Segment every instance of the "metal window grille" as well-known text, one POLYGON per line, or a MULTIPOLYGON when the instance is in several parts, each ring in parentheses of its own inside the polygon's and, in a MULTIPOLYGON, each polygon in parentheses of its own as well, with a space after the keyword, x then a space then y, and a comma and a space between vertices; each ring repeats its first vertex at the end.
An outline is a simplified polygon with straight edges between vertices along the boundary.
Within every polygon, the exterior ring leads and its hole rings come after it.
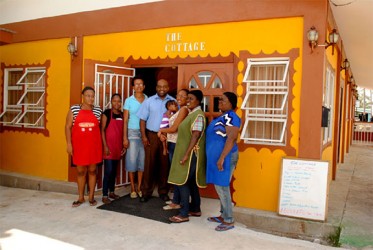
POLYGON ((245 110, 245 122, 241 134, 241 138, 246 143, 277 145, 285 145, 285 135, 288 113, 288 102, 289 80, 288 74, 289 62, 289 58, 268 58, 264 59, 248 59, 247 66, 243 81, 246 83, 246 94, 240 109, 245 110))
POLYGON ((46 69, 42 67, 33 67, 31 68, 13 68, 5 69, 4 73, 4 97, 3 104, 4 110, 0 117, 0 123, 6 126, 14 126, 18 127, 22 126, 34 128, 45 128, 44 119, 43 119, 45 112, 45 77, 46 69))

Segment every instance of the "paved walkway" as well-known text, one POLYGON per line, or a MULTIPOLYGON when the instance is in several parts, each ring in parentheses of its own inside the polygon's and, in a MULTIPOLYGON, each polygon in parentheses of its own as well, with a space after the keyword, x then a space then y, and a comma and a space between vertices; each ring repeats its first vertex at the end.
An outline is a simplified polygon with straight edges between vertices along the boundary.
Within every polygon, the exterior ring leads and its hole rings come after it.
MULTIPOLYGON (((191 218, 191 222, 180 224, 168 224, 124 214, 97 209, 89 206, 88 202, 77 208, 71 208, 71 203, 77 195, 4 187, 0 186, 0 250, 27 249, 62 249, 66 250, 81 249, 225 249, 334 249, 330 247, 307 241, 293 239, 257 232, 247 228, 243 224, 236 223, 236 228, 226 232, 217 232, 213 229, 217 224, 206 221, 207 217, 218 213, 219 205, 217 200, 209 199, 202 199, 202 208, 203 214, 201 218, 191 218)), ((373 148, 353 146, 344 164, 338 166, 337 180, 332 182, 330 189, 329 210, 328 220, 340 221, 342 230, 340 240, 343 248, 373 249, 373 212, 372 186, 373 180, 373 148), (342 213, 342 217, 331 218, 342 213), (329 211, 335 208, 339 211, 329 211)), ((128 189, 123 188, 118 190, 119 194, 123 195, 128 193, 128 189)))
MULTIPOLYGON (((340 165, 337 172, 337 177, 331 188, 335 188, 348 189, 346 201, 343 208, 343 212, 341 224, 341 229, 340 242, 342 246, 369 249, 373 249, 373 146, 355 146, 350 147, 350 151, 346 159, 345 163, 340 165)), ((331 189, 331 194, 338 193, 332 190, 331 189)), ((340 199, 344 197, 336 197, 340 199)))
POLYGON ((59 249, 63 250, 88 249, 188 249, 333 249, 329 247, 306 241, 292 239, 256 232, 239 225, 234 229, 226 232, 217 232, 213 229, 217 224, 206 221, 207 215, 215 215, 218 211, 218 200, 206 199, 202 200, 204 215, 200 218, 191 218, 191 222, 180 224, 168 224, 129 215, 97 209, 89 206, 87 202, 78 208, 72 208, 71 203, 76 197, 76 195, 4 187, 0 187, 1 196, 0 207, 0 248, 4 250, 39 249, 59 249))

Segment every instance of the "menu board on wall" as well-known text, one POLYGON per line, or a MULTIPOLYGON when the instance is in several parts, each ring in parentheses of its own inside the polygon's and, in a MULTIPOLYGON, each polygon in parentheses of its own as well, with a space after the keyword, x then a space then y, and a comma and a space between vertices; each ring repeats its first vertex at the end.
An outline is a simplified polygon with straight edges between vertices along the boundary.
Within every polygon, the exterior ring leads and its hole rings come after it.
POLYGON ((321 161, 307 160, 295 158, 282 158, 282 165, 280 186, 279 207, 278 214, 286 216, 303 218, 315 220, 325 221, 326 217, 328 188, 328 175, 329 165, 327 161, 321 161))

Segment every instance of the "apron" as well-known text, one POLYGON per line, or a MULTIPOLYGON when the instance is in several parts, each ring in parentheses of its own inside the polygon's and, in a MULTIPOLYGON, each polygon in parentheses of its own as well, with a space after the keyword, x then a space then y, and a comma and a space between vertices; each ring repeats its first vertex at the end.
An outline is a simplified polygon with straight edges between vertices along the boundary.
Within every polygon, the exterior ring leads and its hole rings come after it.
POLYGON ((122 156, 121 154, 123 147, 123 119, 119 120, 113 118, 113 114, 111 110, 110 111, 110 115, 111 117, 110 122, 107 128, 106 129, 105 134, 106 142, 110 151, 110 155, 104 155, 104 159, 120 160, 122 156))
POLYGON ((75 120, 74 124, 72 128, 72 135, 73 157, 73 164, 80 166, 85 166, 102 162, 102 142, 101 138, 99 122, 95 115, 93 114, 92 110, 80 110, 75 120))

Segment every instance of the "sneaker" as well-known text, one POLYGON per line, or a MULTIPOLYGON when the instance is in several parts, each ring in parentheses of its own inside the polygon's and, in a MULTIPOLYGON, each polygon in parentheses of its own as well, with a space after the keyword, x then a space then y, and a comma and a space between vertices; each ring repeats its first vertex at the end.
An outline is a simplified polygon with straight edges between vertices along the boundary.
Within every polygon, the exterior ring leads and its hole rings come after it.
POLYGON ((182 207, 178 204, 174 204, 172 203, 163 207, 163 210, 168 210, 179 209, 182 207))
POLYGON ((110 199, 106 196, 103 196, 102 198, 102 202, 105 204, 110 204, 111 203, 110 199))
POLYGON ((142 197, 142 191, 140 191, 137 193, 140 198, 142 197))
POLYGON ((137 193, 135 192, 131 192, 130 197, 134 199, 135 198, 137 198, 137 193))

